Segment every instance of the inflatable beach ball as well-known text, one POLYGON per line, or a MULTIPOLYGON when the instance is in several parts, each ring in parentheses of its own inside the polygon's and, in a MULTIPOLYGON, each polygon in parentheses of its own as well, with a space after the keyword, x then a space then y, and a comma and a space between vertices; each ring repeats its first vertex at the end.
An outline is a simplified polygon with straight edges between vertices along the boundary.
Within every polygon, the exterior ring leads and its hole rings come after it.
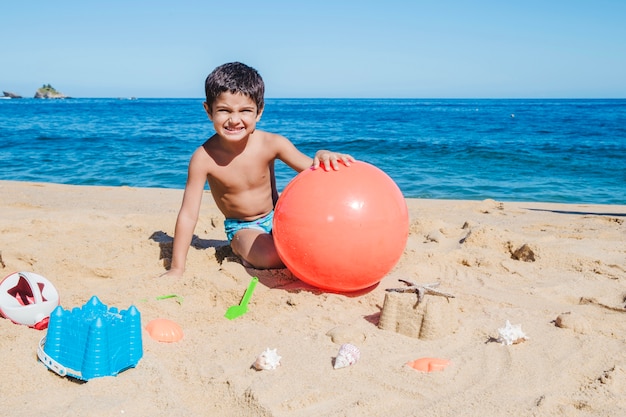
POLYGON ((279 256, 285 265, 297 278, 320 289, 338 292, 351 292, 368 288, 379 282, 396 264, 402 255, 408 238, 409 218, 406 202, 398 186, 388 175, 378 168, 368 163, 357 161, 348 166, 340 166, 340 170, 309 169, 300 173, 286 186, 275 207, 273 230, 275 244, 279 256))
POLYGON ((59 296, 57 291, 50 281, 40 275, 30 272, 16 272, 4 278, 0 284, 0 314, 17 324, 21 324, 41 330, 47 328, 50 314, 59 304, 59 296))

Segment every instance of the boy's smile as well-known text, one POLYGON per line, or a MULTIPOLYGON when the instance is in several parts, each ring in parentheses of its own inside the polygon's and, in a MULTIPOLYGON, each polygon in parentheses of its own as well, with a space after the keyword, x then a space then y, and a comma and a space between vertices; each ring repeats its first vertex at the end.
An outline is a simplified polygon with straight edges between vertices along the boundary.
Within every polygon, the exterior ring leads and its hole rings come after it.
POLYGON ((239 141, 248 137, 255 130, 256 124, 260 119, 262 114, 262 109, 259 111, 255 102, 248 96, 238 93, 225 92, 220 94, 211 107, 205 102, 204 107, 210 120, 212 121, 217 134, 224 139, 235 141, 239 141))

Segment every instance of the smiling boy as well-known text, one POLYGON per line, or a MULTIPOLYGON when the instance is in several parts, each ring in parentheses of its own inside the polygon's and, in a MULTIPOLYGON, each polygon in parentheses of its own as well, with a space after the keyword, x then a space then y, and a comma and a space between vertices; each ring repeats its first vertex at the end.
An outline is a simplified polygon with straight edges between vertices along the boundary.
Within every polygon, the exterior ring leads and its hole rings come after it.
POLYGON ((187 181, 180 210, 176 222, 171 267, 164 275, 178 278, 183 275, 188 251, 199 214, 204 186, 207 181, 217 207, 225 216, 225 230, 232 249, 245 265, 261 269, 285 267, 277 254, 271 232, 274 207, 278 198, 273 162, 278 158, 298 173, 308 168, 339 169, 339 160, 347 167, 354 160, 350 155, 321 150, 312 158, 302 153, 286 137, 256 129, 256 124, 261 118, 264 108, 264 82, 256 70, 242 63, 235 62, 218 66, 205 80, 206 101, 204 107, 208 117, 212 122, 216 133, 194 152, 189 163, 187 181))

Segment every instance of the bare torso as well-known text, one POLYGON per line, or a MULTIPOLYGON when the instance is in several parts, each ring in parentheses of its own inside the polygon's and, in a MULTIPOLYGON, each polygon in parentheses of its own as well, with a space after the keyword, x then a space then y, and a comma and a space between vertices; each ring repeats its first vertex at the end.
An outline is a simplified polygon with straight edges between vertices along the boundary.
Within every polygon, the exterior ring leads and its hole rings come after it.
MULTIPOLYGON (((196 152, 194 163, 198 164, 205 173, 213 197, 217 206, 226 218, 234 218, 244 220, 253 220, 267 214, 273 209, 275 200, 278 196, 275 184, 274 169, 274 161, 287 151, 287 155, 293 157, 291 143, 281 136, 257 130, 247 140, 235 144, 225 143, 216 135, 207 140, 196 152)), ((295 159, 299 165, 292 167, 299 171, 310 165, 310 159, 301 153, 295 159)))

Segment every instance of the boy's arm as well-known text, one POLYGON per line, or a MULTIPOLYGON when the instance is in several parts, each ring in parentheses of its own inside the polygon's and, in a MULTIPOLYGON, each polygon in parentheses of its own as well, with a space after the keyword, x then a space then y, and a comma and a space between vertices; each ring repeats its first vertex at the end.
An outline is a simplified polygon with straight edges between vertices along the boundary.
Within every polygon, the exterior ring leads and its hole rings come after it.
POLYGON ((313 159, 299 151, 286 137, 278 136, 278 140, 274 141, 278 146, 277 157, 293 169, 300 172, 311 167, 315 170, 321 166, 327 171, 339 169, 339 161, 343 162, 346 167, 356 160, 351 155, 338 153, 326 150, 318 150, 313 159))
POLYGON ((206 172, 203 168, 197 155, 194 155, 189 164, 187 181, 180 210, 176 222, 170 270, 162 275, 174 277, 182 277, 185 269, 186 260, 188 252, 199 215, 204 187, 206 182, 206 172))

